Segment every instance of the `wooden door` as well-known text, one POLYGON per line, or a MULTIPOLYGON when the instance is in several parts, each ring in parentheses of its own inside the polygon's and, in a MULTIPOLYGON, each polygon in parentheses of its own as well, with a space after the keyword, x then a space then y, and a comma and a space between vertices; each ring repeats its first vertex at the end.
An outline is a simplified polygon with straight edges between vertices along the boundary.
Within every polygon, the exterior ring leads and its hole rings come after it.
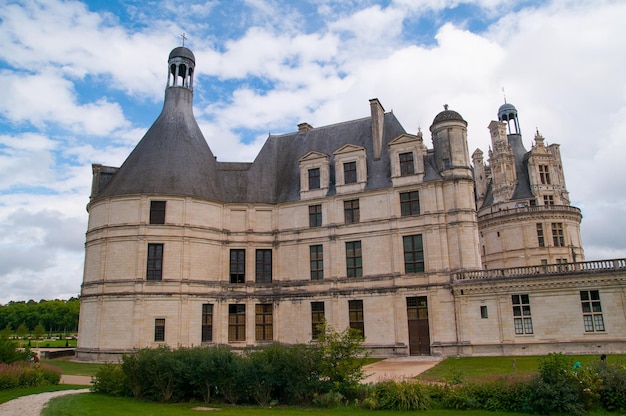
POLYGON ((429 332, 428 309, 427 297, 423 296, 421 297, 411 297, 407 298, 407 313, 408 321, 409 343, 409 349, 410 355, 430 355, 430 339, 429 332))

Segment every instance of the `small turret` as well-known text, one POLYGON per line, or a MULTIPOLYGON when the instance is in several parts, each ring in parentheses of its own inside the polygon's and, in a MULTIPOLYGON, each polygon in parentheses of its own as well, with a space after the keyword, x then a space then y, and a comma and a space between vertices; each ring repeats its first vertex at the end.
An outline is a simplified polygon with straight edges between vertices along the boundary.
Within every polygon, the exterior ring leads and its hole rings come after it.
POLYGON ((443 111, 436 116, 430 128, 432 135, 436 166, 441 174, 445 176, 458 175, 471 177, 469 155, 467 140, 467 123, 458 112, 447 109, 448 105, 446 104, 443 111))

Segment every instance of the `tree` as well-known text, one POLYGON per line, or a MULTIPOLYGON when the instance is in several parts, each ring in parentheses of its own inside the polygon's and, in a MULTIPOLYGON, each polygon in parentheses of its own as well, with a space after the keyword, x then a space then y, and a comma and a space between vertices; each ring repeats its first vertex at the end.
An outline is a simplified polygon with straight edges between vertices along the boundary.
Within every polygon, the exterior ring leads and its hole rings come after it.
POLYGON ((12 333, 12 329, 10 324, 7 324, 5 328, 1 331, 0 332, 0 339, 4 340, 8 340, 10 337, 12 333))
POLYGON ((356 389, 364 376, 362 368, 367 357, 366 351, 362 344, 364 340, 360 331, 352 328, 346 328, 343 332, 338 332, 324 324, 320 326, 320 333, 318 337, 318 344, 321 349, 322 355, 322 379, 326 379, 331 385, 330 389, 347 396, 356 389))
MULTIPOLYGON (((19 339, 22 340, 25 338, 29 331, 25 324, 22 322, 17 328, 16 333, 19 339)), ((20 341, 20 346, 22 345, 22 341, 20 341)))
POLYGON ((39 341, 46 333, 46 331, 44 327, 40 322, 34 329, 33 332, 34 337, 35 335, 36 343, 37 348, 38 346, 39 341))

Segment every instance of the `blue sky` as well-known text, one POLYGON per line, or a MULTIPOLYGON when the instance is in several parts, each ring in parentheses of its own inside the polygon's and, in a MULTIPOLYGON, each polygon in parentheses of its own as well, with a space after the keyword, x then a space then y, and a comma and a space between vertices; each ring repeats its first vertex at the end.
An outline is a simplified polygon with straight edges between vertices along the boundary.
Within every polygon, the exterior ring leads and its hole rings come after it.
POLYGON ((503 86, 508 100, 518 108, 525 146, 529 150, 537 128, 549 143, 560 143, 571 202, 583 210, 582 238, 587 259, 626 258, 626 163, 626 76, 626 5, 623 1, 589 0, 519 1, 509 0, 427 0, 193 1, 122 1, 0 0, 0 205, 0 303, 15 300, 67 298, 80 292, 92 162, 118 167, 160 113, 166 80, 168 53, 187 36, 185 43, 197 55, 193 110, 208 143, 221 161, 252 161, 269 133, 293 132, 302 121, 318 126, 369 116, 369 98, 379 98, 386 110, 393 111, 409 133, 421 128, 430 147, 428 127, 445 102, 468 121, 469 150, 489 150, 488 125, 503 102, 503 86))

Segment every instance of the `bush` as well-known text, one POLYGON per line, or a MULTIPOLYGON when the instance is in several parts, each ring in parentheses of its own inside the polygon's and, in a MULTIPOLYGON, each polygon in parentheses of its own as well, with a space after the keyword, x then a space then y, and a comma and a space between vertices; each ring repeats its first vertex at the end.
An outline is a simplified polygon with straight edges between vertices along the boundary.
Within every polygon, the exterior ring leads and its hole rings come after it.
MULTIPOLYGON (((405 411, 422 410, 429 410, 431 401, 426 389, 421 383, 404 381, 399 382, 393 381, 384 381, 374 385, 372 394, 375 405, 374 409, 387 410, 401 410, 405 411)), ((369 401, 366 406, 372 407, 373 402, 369 401)))
POLYGON ((626 366, 619 364, 609 364, 604 361, 600 361, 593 365, 591 371, 597 374, 601 381, 598 391, 602 405, 608 410, 614 412, 626 412, 626 366))
POLYGON ((131 396, 132 394, 127 383, 126 377, 120 365, 108 363, 101 367, 96 374, 92 383, 93 385, 92 390, 95 392, 116 396, 131 396))
POLYGON ((34 387, 48 385, 55 385, 59 383, 61 375, 61 370, 56 367, 43 364, 38 364, 32 365, 25 363, 13 363, 11 364, 0 364, 0 390, 22 387, 34 387))
POLYGON ((560 353, 551 353, 544 357, 539 358, 539 375, 530 382, 529 400, 528 407, 532 412, 542 414, 554 414, 563 413, 571 415, 580 415, 590 408, 593 403, 592 393, 596 383, 594 376, 582 368, 574 369, 574 363, 572 359, 560 353))

